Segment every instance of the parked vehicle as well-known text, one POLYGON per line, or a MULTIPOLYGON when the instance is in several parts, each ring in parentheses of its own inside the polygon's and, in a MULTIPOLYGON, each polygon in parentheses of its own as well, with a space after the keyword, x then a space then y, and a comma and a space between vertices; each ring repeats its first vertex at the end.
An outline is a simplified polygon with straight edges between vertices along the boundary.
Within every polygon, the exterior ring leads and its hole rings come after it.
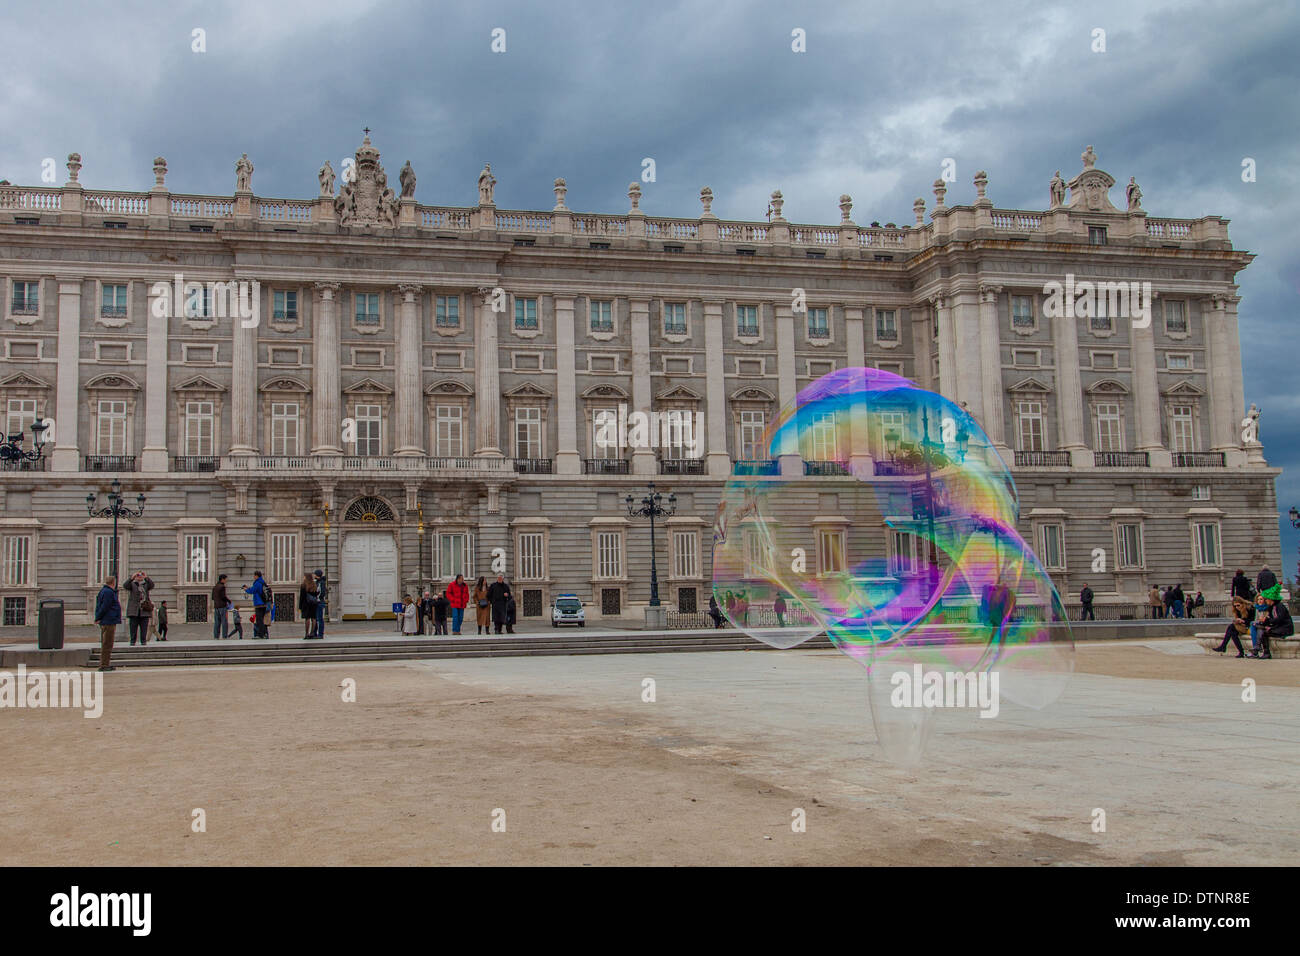
POLYGON ((580 627, 585 627, 585 614, 584 605, 575 594, 561 594, 556 596, 553 602, 551 614, 551 622, 553 627, 557 627, 563 624, 575 624, 580 627))

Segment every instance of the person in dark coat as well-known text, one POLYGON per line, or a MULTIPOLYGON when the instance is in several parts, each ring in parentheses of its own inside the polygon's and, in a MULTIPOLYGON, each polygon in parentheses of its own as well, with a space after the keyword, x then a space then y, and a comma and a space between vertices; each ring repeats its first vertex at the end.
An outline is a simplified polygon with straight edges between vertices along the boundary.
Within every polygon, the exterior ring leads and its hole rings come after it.
POLYGON ((711 594, 709 601, 709 609, 708 613, 714 622, 715 629, 722 628, 723 618, 715 595, 711 594))
POLYGON ((787 605, 783 595, 778 593, 773 605, 773 609, 778 621, 778 627, 785 627, 784 616, 787 610, 787 605))
POLYGON ((1295 632, 1292 618, 1280 595, 1280 586, 1275 583, 1269 589, 1260 591, 1268 608, 1263 619, 1259 622, 1258 633, 1260 648, 1259 659, 1271 659, 1271 639, 1293 636, 1295 632))
POLYGON ((157 622, 158 638, 160 642, 167 642, 168 621, 167 606, 166 601, 161 601, 159 606, 157 622))
POLYGON ((138 635, 142 645, 147 644, 148 623, 154 609, 148 595, 155 585, 143 570, 138 570, 124 588, 128 591, 127 615, 129 623, 130 645, 134 646, 138 635))
POLYGON ((230 606, 226 582, 228 576, 222 573, 212 591, 213 613, 213 639, 225 639, 229 637, 229 628, 228 621, 230 606))
POLYGON ((448 617, 451 607, 446 591, 431 600, 431 610, 434 628, 433 634, 448 635, 448 617))
POLYGON ((497 635, 502 634, 502 627, 506 625, 508 617, 508 604, 511 597, 511 589, 504 579, 504 575, 498 574, 496 581, 487 588, 487 598, 491 612, 491 618, 497 635))
POLYGON ((315 579, 309 574, 305 573, 300 583, 298 599, 298 609, 304 624, 304 639, 315 639, 316 609, 316 586, 315 579))
POLYGON ((1256 589, 1261 594, 1276 586, 1278 583, 1276 576, 1266 565, 1259 573, 1256 582, 1256 589))
POLYGON ((426 588, 421 599, 417 602, 419 614, 419 632, 422 636, 433 631, 433 610, 434 600, 430 591, 426 588))
POLYGON ((507 633, 514 634, 514 626, 516 622, 517 608, 516 600, 512 594, 507 601, 507 615, 506 619, 507 629, 507 633))
POLYGON ((1080 621, 1087 620, 1096 620, 1093 607, 1094 597, 1094 593, 1089 585, 1085 584, 1081 591, 1080 596, 1082 607, 1080 621))
POLYGON ((1238 568, 1236 571, 1231 583, 1230 598, 1240 597, 1247 601, 1253 600, 1254 594, 1249 580, 1242 569, 1238 568))
POLYGON ((110 663, 116 628, 122 621, 122 611, 118 595, 116 578, 109 575, 97 596, 94 617, 95 623, 99 625, 101 630, 101 659, 99 671, 111 671, 116 669, 110 663))
POLYGON ((1176 583, 1170 592, 1170 604, 1172 608, 1173 617, 1180 619, 1184 617, 1185 606, 1186 602, 1185 595, 1181 587, 1181 583, 1176 583))

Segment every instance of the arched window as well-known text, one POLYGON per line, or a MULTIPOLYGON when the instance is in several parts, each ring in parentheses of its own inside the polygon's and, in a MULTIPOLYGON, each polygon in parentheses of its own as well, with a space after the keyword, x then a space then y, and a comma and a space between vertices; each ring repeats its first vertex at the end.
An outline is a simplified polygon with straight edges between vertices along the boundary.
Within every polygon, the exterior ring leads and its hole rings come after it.
POLYGON ((378 521, 395 521, 395 516, 390 506, 380 498, 371 496, 357 498, 347 509, 344 516, 344 520, 373 522, 378 521))

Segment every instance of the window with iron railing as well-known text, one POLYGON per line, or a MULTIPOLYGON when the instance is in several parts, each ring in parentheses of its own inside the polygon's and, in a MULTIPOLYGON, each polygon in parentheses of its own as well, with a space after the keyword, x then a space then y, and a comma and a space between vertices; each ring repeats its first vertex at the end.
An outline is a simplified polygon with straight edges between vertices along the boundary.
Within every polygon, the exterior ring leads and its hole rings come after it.
POLYGON ((376 326, 380 325, 380 296, 376 293, 355 293, 355 321, 357 325, 376 326))
POLYGON ((828 339, 830 335, 828 316, 828 310, 824 308, 809 308, 807 317, 808 325, 808 338, 813 339, 828 339))
POLYGON ((101 317, 123 317, 127 315, 127 286, 123 284, 103 284, 101 292, 101 317))
POLYGON ((292 290, 275 290, 273 294, 273 319, 280 321, 291 321, 298 319, 298 309, 297 292, 292 290))
POLYGON ((537 310, 537 298, 515 298, 515 328, 523 330, 534 330, 538 329, 537 310))
POLYGON ((435 299, 435 325, 439 328, 460 328, 459 304, 460 296, 450 296, 438 295, 435 299))
POLYGON ((755 337, 759 335, 758 311, 756 306, 737 305, 736 310, 736 336, 755 337))
POLYGON ((665 334, 687 334, 686 307, 685 303, 665 303, 663 307, 663 326, 665 334))
POLYGON ((13 281, 12 286, 11 313, 17 315, 36 315, 39 310, 39 282, 13 281))
POLYGON ((896 310, 876 310, 876 338, 880 341, 898 341, 898 329, 896 317, 896 310))
POLYGON ((591 300, 589 307, 590 331, 612 332, 614 328, 612 313, 612 301, 591 300))

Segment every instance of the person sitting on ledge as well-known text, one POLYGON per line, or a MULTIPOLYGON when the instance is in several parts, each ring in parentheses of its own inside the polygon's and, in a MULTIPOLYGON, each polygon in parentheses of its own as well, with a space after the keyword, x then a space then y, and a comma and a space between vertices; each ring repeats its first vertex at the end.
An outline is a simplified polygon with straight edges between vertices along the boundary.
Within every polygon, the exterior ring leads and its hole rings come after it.
POLYGON ((1260 592, 1268 607, 1267 613, 1258 628, 1260 647, 1259 659, 1272 659, 1270 639, 1290 637, 1295 634, 1293 621, 1289 611, 1281 599, 1281 588, 1277 583, 1260 592))
POLYGON ((1255 609, 1249 602, 1240 597, 1235 597, 1232 602, 1234 618, 1225 631, 1224 639, 1219 646, 1212 649, 1218 653, 1225 653, 1229 639, 1234 643, 1238 651, 1236 658, 1246 657, 1239 635, 1249 632, 1251 623, 1255 616, 1255 609))

